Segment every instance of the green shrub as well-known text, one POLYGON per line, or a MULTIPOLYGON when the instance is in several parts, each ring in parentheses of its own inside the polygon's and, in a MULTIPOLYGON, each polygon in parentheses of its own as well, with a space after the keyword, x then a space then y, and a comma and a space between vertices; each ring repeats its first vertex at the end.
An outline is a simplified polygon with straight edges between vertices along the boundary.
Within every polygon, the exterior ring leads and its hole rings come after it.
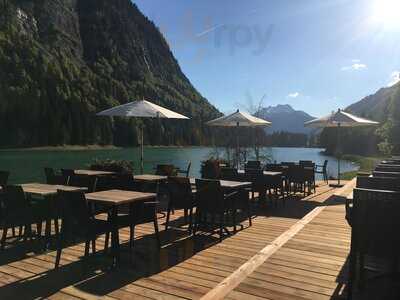
POLYGON ((133 163, 131 161, 123 160, 114 160, 108 159, 104 160, 96 159, 88 166, 92 170, 113 172, 123 174, 128 174, 133 173, 134 169, 133 167, 133 163))

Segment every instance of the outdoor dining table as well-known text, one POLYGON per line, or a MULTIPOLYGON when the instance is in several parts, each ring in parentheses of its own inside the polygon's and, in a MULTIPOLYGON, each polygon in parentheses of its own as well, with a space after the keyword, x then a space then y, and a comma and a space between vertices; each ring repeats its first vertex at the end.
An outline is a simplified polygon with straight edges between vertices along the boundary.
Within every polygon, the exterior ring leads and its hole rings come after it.
POLYGON ((134 177, 134 181, 143 183, 148 184, 156 184, 156 193, 159 194, 160 184, 165 182, 168 180, 168 176, 164 176, 149 174, 144 174, 142 175, 135 175, 134 177))
MULTIPOLYGON (((263 171, 263 175, 266 176, 282 176, 283 174, 282 172, 272 171, 263 171)), ((238 170, 238 174, 240 175, 244 175, 246 174, 245 170, 238 170)))
POLYGON ((75 174, 79 175, 94 176, 109 176, 114 175, 117 173, 108 171, 89 170, 78 169, 79 170, 74 170, 75 174))
POLYGON ((128 191, 113 189, 115 190, 111 190, 91 193, 86 194, 86 200, 104 205, 111 206, 110 221, 112 225, 112 237, 111 237, 113 257, 114 257, 115 263, 118 263, 120 259, 120 247, 119 238, 118 215, 118 210, 121 206, 132 205, 135 203, 148 201, 151 200, 156 200, 157 194, 153 193, 146 193, 134 191, 128 191))
MULTIPOLYGON (((231 181, 226 180, 219 180, 222 188, 226 190, 235 190, 239 189, 248 188, 252 186, 252 183, 250 182, 231 181)), ((196 183, 196 178, 189 178, 191 185, 195 185, 196 183)))

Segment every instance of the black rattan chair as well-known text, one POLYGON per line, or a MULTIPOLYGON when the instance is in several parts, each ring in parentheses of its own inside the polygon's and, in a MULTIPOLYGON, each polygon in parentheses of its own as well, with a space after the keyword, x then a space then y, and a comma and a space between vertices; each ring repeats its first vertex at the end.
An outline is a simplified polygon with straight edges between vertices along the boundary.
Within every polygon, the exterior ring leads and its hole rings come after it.
POLYGON ((62 250, 65 247, 72 241, 78 241, 82 238, 85 242, 85 247, 84 262, 86 267, 86 262, 89 255, 90 241, 92 244, 92 250, 94 254, 96 251, 96 240, 98 236, 105 234, 105 251, 107 250, 110 233, 112 229, 111 224, 107 221, 96 219, 93 214, 83 192, 58 191, 58 204, 61 215, 62 224, 60 233, 57 237, 57 251, 55 264, 55 268, 58 268, 60 261, 62 250))
POLYGON ((42 223, 46 218, 47 211, 41 206, 37 205, 33 205, 29 198, 27 198, 21 186, 6 186, 3 197, 2 218, 0 221, 0 227, 3 231, 0 248, 1 247, 2 251, 5 247, 8 229, 11 229, 17 227, 24 228, 24 234, 25 240, 32 235, 31 225, 36 223, 39 236, 41 233, 42 223))
POLYGON ((196 179, 196 199, 197 205, 195 223, 193 230, 194 237, 201 225, 207 227, 209 224, 214 232, 214 225, 219 225, 219 240, 222 241, 224 229, 229 234, 228 230, 226 228, 226 220, 229 213, 233 207, 234 197, 237 197, 237 192, 235 192, 225 195, 219 180, 196 179), (217 217, 218 221, 215 221, 217 217))
POLYGON ((190 179, 186 177, 169 177, 168 182, 168 187, 169 195, 167 213, 165 226, 165 230, 167 230, 169 225, 171 211, 173 211, 176 209, 184 209, 184 220, 187 224, 187 216, 189 216, 189 231, 191 231, 193 223, 193 210, 195 207, 195 199, 191 186, 190 179))
POLYGON ((238 173, 237 169, 233 168, 221 168, 221 179, 226 180, 234 181, 238 181, 240 178, 239 174, 238 173))
POLYGON ((53 168, 44 168, 45 175, 47 184, 58 185, 64 185, 68 184, 68 177, 66 177, 60 174, 56 174, 56 173, 53 168))
POLYGON ((383 272, 377 277, 370 277, 369 281, 378 278, 387 280, 396 279, 397 283, 399 276, 397 268, 400 250, 400 236, 397 229, 400 228, 400 219, 397 214, 400 210, 400 192, 383 191, 354 188, 353 221, 351 240, 350 260, 349 264, 350 268, 348 286, 348 298, 351 299, 353 290, 354 283, 358 283, 358 287, 362 290, 370 285, 365 285, 366 280, 365 269, 369 258, 374 258, 374 266, 378 261, 389 262, 393 270, 383 272))
POLYGON ((315 174, 322 174, 323 178, 323 179, 327 184, 329 179, 327 171, 328 160, 325 160, 323 165, 316 165, 315 168, 315 174))

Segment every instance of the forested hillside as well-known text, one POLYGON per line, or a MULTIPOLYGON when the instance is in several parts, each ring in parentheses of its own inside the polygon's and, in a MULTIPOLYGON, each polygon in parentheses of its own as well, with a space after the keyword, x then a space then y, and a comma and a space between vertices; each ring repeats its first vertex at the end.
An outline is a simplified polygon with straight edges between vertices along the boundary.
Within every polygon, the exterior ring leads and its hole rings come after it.
MULTIPOLYGON (((387 155, 400 154, 400 84, 387 88, 380 89, 376 94, 367 97, 356 103, 348 107, 346 110, 357 115, 381 122, 378 127, 360 128, 344 128, 341 130, 342 148, 343 153, 368 155, 375 154, 382 154, 387 155)), ((320 142, 321 146, 326 148, 328 153, 335 153, 337 148, 337 133, 334 128, 324 129, 320 137, 320 142)))
POLYGON ((202 123, 220 114, 215 108, 195 90, 180 68, 163 36, 151 21, 146 18, 130 0, 0 0, 0 137, 0 147, 19 147, 69 144, 73 145, 100 144, 133 145, 138 144, 138 129, 140 120, 117 120, 113 123, 110 119, 96 117, 95 112, 136 99, 144 98, 191 117, 192 121, 173 121, 143 120, 146 126, 145 139, 146 144, 203 144, 209 142, 209 129, 202 123))

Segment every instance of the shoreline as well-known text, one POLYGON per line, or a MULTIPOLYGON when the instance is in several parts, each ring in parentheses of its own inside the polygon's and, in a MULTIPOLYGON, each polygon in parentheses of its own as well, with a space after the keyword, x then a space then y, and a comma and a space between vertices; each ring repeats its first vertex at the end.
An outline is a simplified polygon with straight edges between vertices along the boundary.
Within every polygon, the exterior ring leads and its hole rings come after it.
MULTIPOLYGON (((141 146, 135 146, 123 147, 112 145, 64 145, 60 146, 43 146, 37 147, 15 148, 0 148, 0 152, 17 151, 23 152, 24 151, 81 151, 104 150, 118 150, 126 148, 138 148, 141 146)), ((215 148, 215 146, 209 145, 145 145, 144 148, 198 148, 200 147, 215 148)), ((317 147, 291 147, 267 146, 264 148, 292 148, 313 149, 322 149, 317 147)), ((320 152, 323 153, 323 151, 320 152)))

